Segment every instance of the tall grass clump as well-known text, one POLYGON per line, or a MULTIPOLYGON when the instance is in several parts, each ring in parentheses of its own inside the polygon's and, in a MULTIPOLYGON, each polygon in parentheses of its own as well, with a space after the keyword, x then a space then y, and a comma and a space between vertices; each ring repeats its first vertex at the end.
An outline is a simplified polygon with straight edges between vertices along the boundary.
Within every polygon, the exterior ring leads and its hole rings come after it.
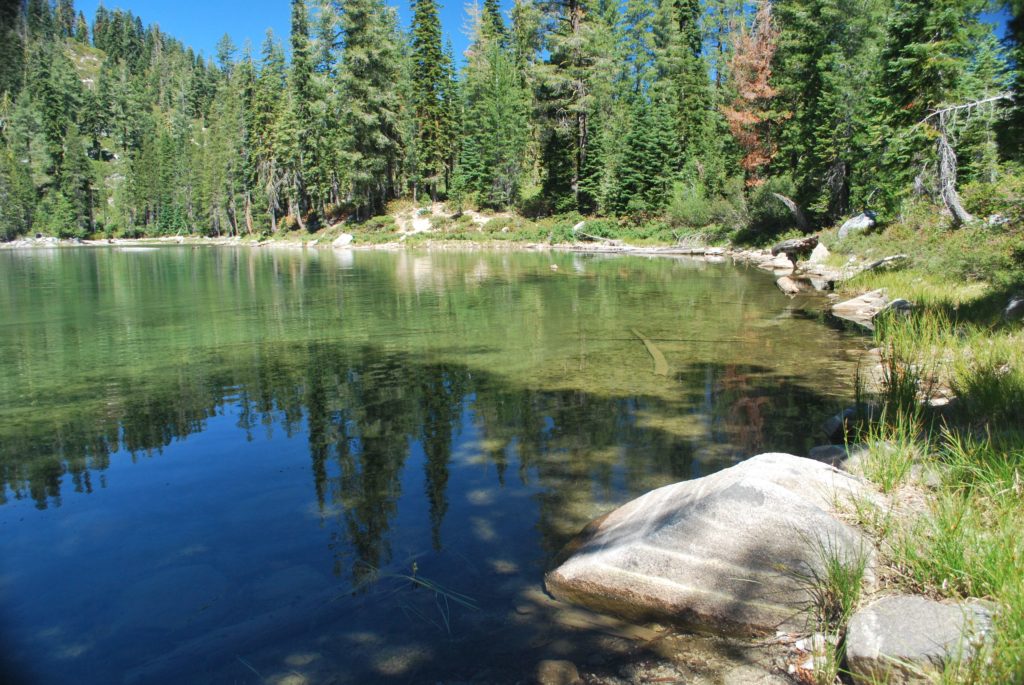
POLYGON ((917 411, 922 401, 928 399, 939 389, 948 365, 947 342, 954 335, 952 325, 947 317, 941 314, 925 313, 913 313, 905 315, 894 312, 886 312, 876 318, 875 340, 881 351, 882 361, 882 400, 891 417, 917 411))
POLYGON ((857 468, 862 475, 877 485, 885 493, 891 493, 906 480, 914 463, 922 461, 927 453, 927 444, 922 413, 919 405, 911 408, 886 406, 880 420, 868 427, 862 436, 865 446, 862 454, 857 461, 857 468))
POLYGON ((818 559, 818 565, 799 571, 791 571, 794 578, 807 594, 808 600, 805 612, 809 620, 808 629, 817 636, 812 641, 813 667, 810 672, 802 672, 802 680, 817 685, 832 685, 837 681, 845 655, 845 635, 846 627, 860 601, 868 562, 867 550, 858 550, 851 554, 843 552, 836 541, 828 538, 807 540, 818 559))
POLYGON ((1010 333, 992 333, 985 331, 975 331, 961 346, 954 368, 952 382, 953 389, 962 402, 964 411, 977 423, 989 425, 1024 426, 1024 336, 1020 332, 1010 333))

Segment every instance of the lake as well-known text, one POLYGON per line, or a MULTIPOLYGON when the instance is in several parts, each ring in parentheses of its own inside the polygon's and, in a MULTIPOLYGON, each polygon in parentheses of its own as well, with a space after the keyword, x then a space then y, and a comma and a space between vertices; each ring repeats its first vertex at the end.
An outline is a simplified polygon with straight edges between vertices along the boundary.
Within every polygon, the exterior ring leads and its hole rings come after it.
POLYGON ((822 324, 815 299, 787 300, 758 269, 680 259, 527 252, 350 252, 187 247, 0 251, 0 648, 0 681, 20 683, 223 683, 512 682, 527 677, 539 659, 630 649, 627 635, 556 604, 542 593, 543 572, 564 544, 594 517, 659 485, 706 475, 764 451, 803 453, 822 441, 820 422, 850 400, 860 339, 822 324))

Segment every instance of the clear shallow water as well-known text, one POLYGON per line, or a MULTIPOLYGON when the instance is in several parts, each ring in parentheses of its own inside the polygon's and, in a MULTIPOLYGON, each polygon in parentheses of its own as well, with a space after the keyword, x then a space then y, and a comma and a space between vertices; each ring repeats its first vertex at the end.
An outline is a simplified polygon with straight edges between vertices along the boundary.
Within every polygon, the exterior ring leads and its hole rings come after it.
POLYGON ((560 548, 590 519, 656 486, 706 474, 765 450, 804 452, 819 441, 819 422, 850 397, 857 340, 827 328, 779 293, 768 275, 754 270, 690 261, 525 253, 355 253, 163 248, 151 251, 59 250, 0 253, 0 638, 7 680, 30 683, 323 683, 476 681, 515 682, 540 659, 602 648, 584 635, 568 646, 541 588, 543 571, 560 548), (668 376, 660 375, 634 329, 654 341, 669 363, 668 376))

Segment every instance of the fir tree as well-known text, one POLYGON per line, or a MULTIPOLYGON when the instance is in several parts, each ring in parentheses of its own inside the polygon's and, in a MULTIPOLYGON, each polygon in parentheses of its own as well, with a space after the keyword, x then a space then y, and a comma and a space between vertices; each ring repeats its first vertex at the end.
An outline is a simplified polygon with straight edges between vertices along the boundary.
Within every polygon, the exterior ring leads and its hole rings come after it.
POLYGON ((422 183, 432 199, 436 199, 438 186, 443 181, 451 145, 450 138, 452 131, 448 123, 448 83, 451 67, 447 62, 448 57, 442 49, 440 20, 436 0, 415 0, 413 4, 413 17, 411 31, 411 52, 412 68, 411 75, 412 95, 415 123, 415 139, 408 142, 415 147, 416 166, 414 184, 422 183))
POLYGON ((460 190, 475 194, 479 202, 488 206, 503 207, 518 200, 528 140, 529 96, 524 88, 512 54, 498 35, 489 28, 487 17, 478 17, 465 75, 465 103, 467 127, 464 133, 464 150, 460 165, 460 190))
POLYGON ((346 106, 343 118, 343 127, 348 133, 345 155, 350 178, 352 198, 359 216, 366 217, 383 209, 386 202, 395 196, 397 189, 396 178, 400 165, 402 145, 399 132, 399 101, 397 87, 400 74, 400 59, 399 39, 394 12, 380 0, 351 0, 345 3, 340 22, 341 34, 344 38, 344 56, 339 75, 346 106))

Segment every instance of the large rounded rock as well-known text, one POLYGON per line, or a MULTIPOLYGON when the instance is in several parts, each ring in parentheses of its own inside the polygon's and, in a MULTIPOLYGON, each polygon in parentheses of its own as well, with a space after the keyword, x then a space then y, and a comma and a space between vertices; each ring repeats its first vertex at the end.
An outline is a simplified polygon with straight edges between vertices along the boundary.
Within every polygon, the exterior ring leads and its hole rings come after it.
POLYGON ((876 217, 874 213, 869 210, 847 220, 840 228, 838 234, 838 239, 843 240, 850 236, 866 232, 875 227, 876 223, 876 217))
POLYGON ((567 549, 568 559, 545 577, 547 588, 555 597, 634 620, 656 620, 723 635, 768 635, 779 629, 796 630, 804 628, 804 610, 810 603, 808 576, 821 571, 827 555, 850 562, 868 557, 867 580, 873 579, 871 545, 860 532, 837 519, 833 506, 852 497, 875 497, 863 481, 823 463, 790 455, 773 453, 761 455, 709 476, 656 489, 591 523, 567 549))
POLYGON ((948 663, 970 659, 991 627, 989 610, 980 603, 944 604, 921 596, 891 596, 879 600, 855 613, 849 623, 846 642, 846 655, 850 671, 856 683, 916 684, 936 682, 948 663))

